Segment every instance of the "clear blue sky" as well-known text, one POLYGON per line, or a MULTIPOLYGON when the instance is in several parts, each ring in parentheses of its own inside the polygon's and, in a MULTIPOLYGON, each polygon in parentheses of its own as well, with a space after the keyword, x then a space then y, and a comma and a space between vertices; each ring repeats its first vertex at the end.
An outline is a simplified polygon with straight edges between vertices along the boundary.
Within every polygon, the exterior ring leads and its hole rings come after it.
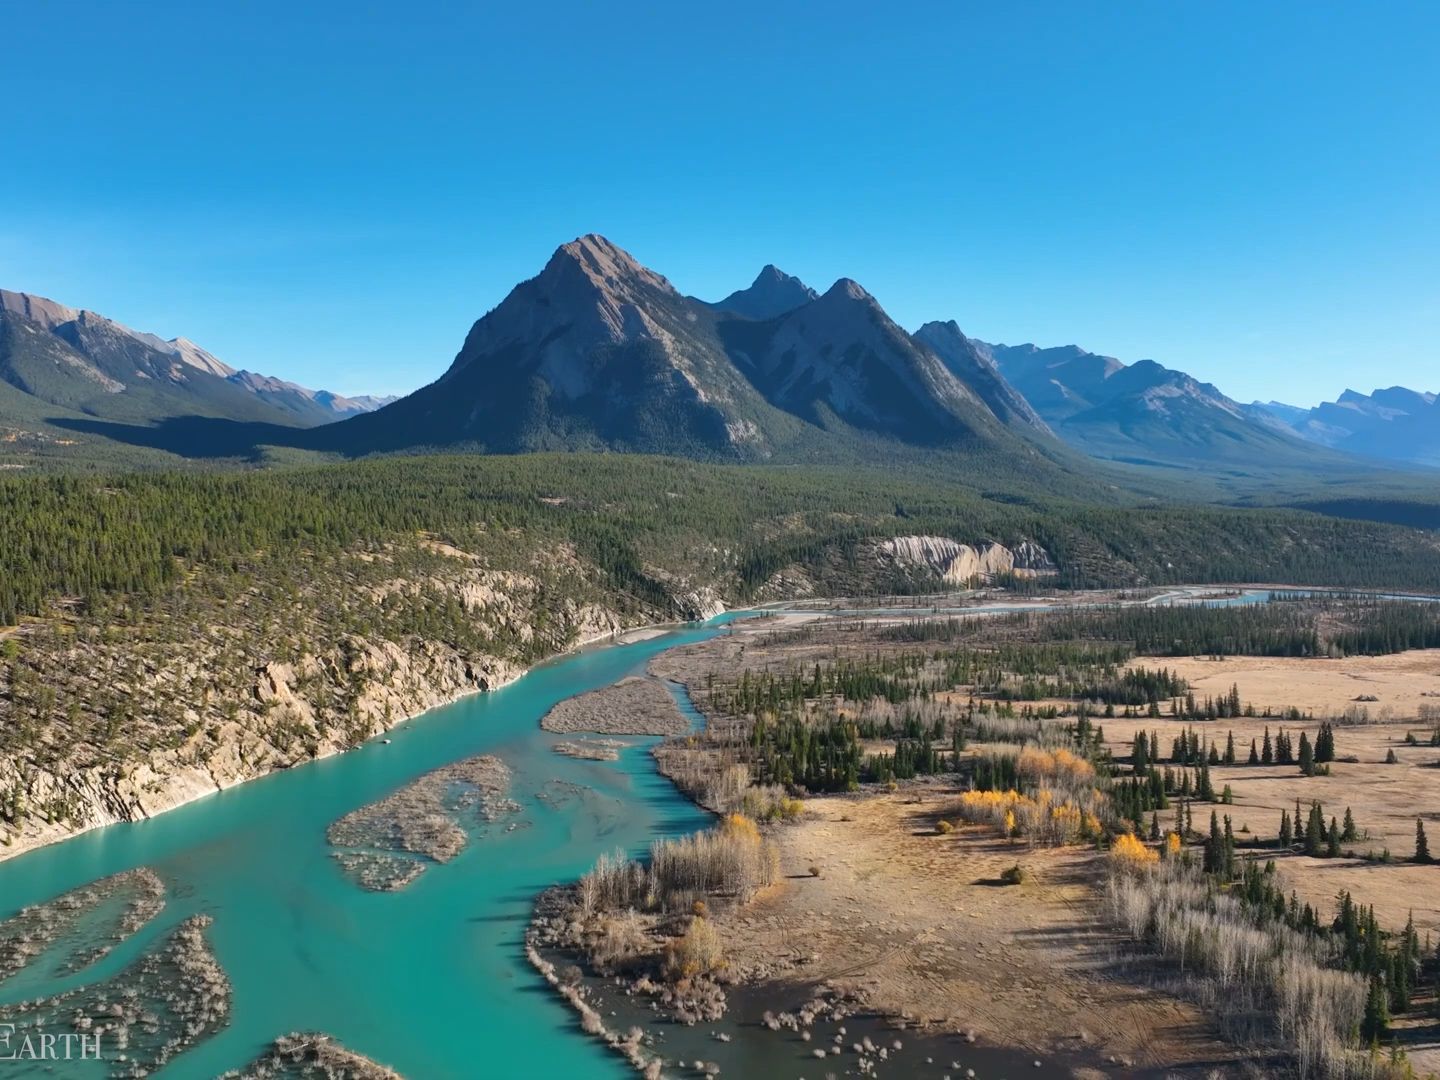
POLYGON ((1216 382, 1230 394, 1310 403, 1349 387, 1440 385, 1440 4, 1197 3, 455 4, 106 3, 29 4, 7 15, 0 134, 0 286, 41 293, 168 336, 189 335, 231 363, 346 392, 411 390, 444 370, 473 321, 539 268, 559 242, 601 231, 688 292, 713 299, 745 283, 768 260, 822 288, 841 275, 859 279, 903 325, 952 316, 972 335, 997 342, 1078 343, 1129 360, 1148 356, 1216 382))

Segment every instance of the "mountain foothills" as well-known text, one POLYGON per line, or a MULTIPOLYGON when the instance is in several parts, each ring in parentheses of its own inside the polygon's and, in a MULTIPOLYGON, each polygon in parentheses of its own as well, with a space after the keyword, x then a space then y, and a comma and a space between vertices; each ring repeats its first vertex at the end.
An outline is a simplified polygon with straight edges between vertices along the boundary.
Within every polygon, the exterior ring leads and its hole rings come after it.
POLYGON ((1397 386, 1364 394, 1347 389, 1337 400, 1306 409, 1277 402, 1254 402, 1250 408, 1257 415, 1272 423, 1277 421, 1307 440, 1351 453, 1432 467, 1440 467, 1440 398, 1433 392, 1420 392, 1397 386))
POLYGON ((403 455, 301 468, 0 476, 0 857, 103 822, 138 818, 268 771, 352 746, 410 715, 463 693, 496 687, 536 661, 585 639, 650 622, 709 616, 727 607, 785 598, 930 592, 985 580, 1025 588, 1261 580, 1440 590, 1440 536, 1429 532, 1290 511, 1103 507, 985 497, 955 477, 897 474, 893 468, 722 465, 622 454, 403 455))
POLYGON ((0 433, 13 444, 73 439, 87 418, 133 424, 152 424, 181 417, 203 417, 291 426, 321 425, 382 406, 391 399, 349 398, 248 371, 238 371, 186 338, 165 339, 132 329, 95 312, 71 308, 32 294, 0 290, 0 433))

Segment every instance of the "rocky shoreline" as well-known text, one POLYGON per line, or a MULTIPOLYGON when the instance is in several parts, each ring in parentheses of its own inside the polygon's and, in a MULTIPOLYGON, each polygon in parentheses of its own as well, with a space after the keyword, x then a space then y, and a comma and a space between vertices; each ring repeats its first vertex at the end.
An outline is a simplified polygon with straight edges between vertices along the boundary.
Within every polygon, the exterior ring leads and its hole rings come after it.
POLYGON ((395 891, 408 885, 431 864, 448 862, 468 846, 473 828, 519 810, 519 805, 507 797, 511 780, 511 770, 497 757, 482 755, 451 763, 421 776, 386 797, 350 812, 330 825, 325 838, 334 847, 347 849, 333 853, 350 878, 361 887, 376 891, 395 891))
POLYGON ((281 1037, 274 1042, 268 1051, 242 1072, 228 1072, 220 1080, 279 1080, 292 1077, 302 1077, 314 1080, 403 1080, 400 1074, 342 1046, 329 1036, 315 1032, 295 1032, 281 1037))
MULTIPOLYGON (((0 761, 0 788, 21 788, 30 807, 61 803, 74 808, 74 818, 48 819, 31 813, 18 832, 0 839, 0 862, 100 827, 154 817, 204 797, 275 772, 351 750, 409 720, 470 695, 502 689, 531 669, 495 656, 468 656, 438 642, 425 642, 410 652, 390 642, 364 642, 357 639, 338 646, 333 657, 311 657, 299 664, 267 664, 256 672, 249 694, 271 714, 314 727, 319 710, 306 699, 305 687, 319 680, 363 678, 369 688, 363 726, 354 739, 324 738, 286 753, 256 733, 231 724, 219 747, 204 755, 192 745, 150 755, 148 759, 55 773, 18 761, 0 761)), ((584 613, 578 638, 565 649, 535 662, 544 663, 629 632, 656 627, 651 621, 627 627, 615 612, 596 608, 584 613)))
POLYGON ((660 736, 685 734, 691 726, 667 688, 658 680, 648 676, 629 676, 612 685, 568 698, 556 704, 541 720, 541 728, 546 731, 567 734, 583 732, 607 735, 660 736))

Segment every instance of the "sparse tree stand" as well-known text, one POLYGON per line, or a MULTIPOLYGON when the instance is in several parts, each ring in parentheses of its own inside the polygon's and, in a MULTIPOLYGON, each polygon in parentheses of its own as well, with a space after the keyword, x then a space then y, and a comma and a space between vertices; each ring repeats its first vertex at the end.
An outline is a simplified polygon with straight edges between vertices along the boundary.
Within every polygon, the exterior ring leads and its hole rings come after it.
POLYGON ((1414 858, 1415 863, 1430 864, 1433 860, 1428 848, 1428 842, 1424 828, 1422 819, 1417 818, 1416 825, 1416 846, 1414 858))

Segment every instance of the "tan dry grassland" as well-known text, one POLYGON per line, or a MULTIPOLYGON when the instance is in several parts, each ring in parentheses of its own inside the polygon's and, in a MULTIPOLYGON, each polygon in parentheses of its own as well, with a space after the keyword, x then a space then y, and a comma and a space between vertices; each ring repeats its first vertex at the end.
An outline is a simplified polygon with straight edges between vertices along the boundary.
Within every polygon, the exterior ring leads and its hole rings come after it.
POLYGON ((731 969, 745 981, 780 979, 806 983, 824 981, 856 995, 877 1012, 950 1031, 972 1032, 984 1043, 1025 1048, 1037 1054, 1070 1053, 1097 1054, 1118 1068, 1176 1068, 1235 1060, 1237 1051, 1220 1043, 1200 1009, 1126 979, 1114 962, 1117 939, 1092 915, 1098 864, 1087 849, 1028 849, 999 840, 981 828, 964 826, 944 836, 935 831, 938 817, 954 804, 955 790, 938 786, 922 792, 808 798, 803 822, 774 831, 781 852, 782 880, 752 903, 721 916, 720 925, 731 969), (1004 887, 999 876, 1019 859, 1034 877, 1024 885, 1004 887))
MULTIPOLYGON (((1431 729, 1415 721, 1421 705, 1440 705, 1440 678, 1440 649, 1342 659, 1200 658, 1135 660, 1137 666, 1172 668, 1189 681, 1198 697, 1219 696, 1237 684, 1243 701, 1275 711, 1294 705, 1318 719, 1285 726, 1297 741, 1302 730, 1314 740, 1321 717, 1342 715, 1348 707, 1364 707, 1376 718, 1388 706, 1392 717, 1407 717, 1386 723, 1340 724, 1335 729, 1337 759, 1328 776, 1304 777, 1294 765, 1246 766, 1251 739, 1261 741, 1267 725, 1273 736, 1281 721, 1246 717, 1194 725, 1201 735, 1223 745, 1229 731, 1234 733, 1239 764, 1212 768, 1212 782, 1218 791, 1230 783, 1236 801, 1228 809, 1242 842, 1254 836, 1271 840, 1277 835, 1281 813, 1299 801, 1306 812, 1313 800, 1322 803, 1327 817, 1342 818, 1349 806, 1363 839, 1343 845, 1359 856, 1388 849, 1396 861, 1384 865, 1357 858, 1311 859, 1297 854, 1278 861, 1286 882, 1324 915, 1332 913, 1338 892, 1348 889, 1359 904, 1373 904, 1382 926, 1399 930, 1412 910, 1418 930, 1440 936, 1440 865, 1422 866, 1406 862, 1414 851, 1416 817, 1425 821, 1433 852, 1440 833, 1440 748, 1426 746, 1431 729), (1406 746, 1404 737, 1413 731, 1420 745, 1406 746), (1360 695, 1374 695, 1379 702, 1355 702, 1360 695), (1393 749, 1397 763, 1384 764, 1393 749)), ((1117 719, 1103 720, 1107 742, 1117 755, 1127 754, 1136 730, 1157 730, 1162 759, 1168 755, 1170 740, 1187 725, 1173 720, 1117 719)))
MULTIPOLYGON (((1199 1009, 1147 987, 1143 969, 1116 963, 1118 941, 1097 915, 1101 863, 1089 849, 1030 849, 965 826, 943 836, 935 828, 956 793, 946 786, 923 783, 905 784, 897 793, 807 798, 804 821, 774 830, 784 869, 780 884, 723 919, 728 961, 747 980, 832 981, 839 989, 859 992, 876 1011, 975 1033, 986 1042, 1031 1048, 1038 1053, 1088 1049, 1137 1067, 1183 1068, 1203 1061, 1243 1069, 1199 1009), (1034 877, 1021 887, 1002 887, 999 874, 1019 861, 1034 877)), ((1432 851, 1440 850, 1440 748, 1427 746, 1432 725, 1419 717, 1440 704, 1440 650, 1344 659, 1139 658, 1133 666, 1174 669, 1190 682, 1198 699, 1223 696, 1236 683, 1243 701, 1275 713, 1296 707, 1314 718, 1284 725, 1297 744, 1302 730, 1314 740, 1321 718, 1353 716, 1335 727, 1336 756, 1328 776, 1304 777, 1295 765, 1247 766, 1250 741, 1282 726, 1274 717, 1229 719, 1192 725, 1221 748, 1233 730, 1239 765, 1211 769, 1216 791, 1230 784, 1235 804, 1213 808, 1232 816, 1240 843, 1276 837, 1282 811, 1320 801, 1328 818, 1351 810, 1363 838, 1344 846, 1360 856, 1389 849, 1394 862, 1278 856, 1284 883, 1328 918, 1342 889, 1375 909, 1382 926, 1396 932, 1412 913, 1422 937, 1440 938, 1440 867, 1411 864, 1417 815, 1427 822, 1432 851), (1410 731, 1421 745, 1404 744, 1410 731)), ((652 673, 695 685, 707 676, 734 679, 742 669, 801 669, 861 650, 870 655, 918 648, 875 640, 878 620, 781 618, 738 624, 724 637, 669 652, 652 661, 652 673)), ((1100 719, 1112 752, 1126 758, 1136 730, 1157 730, 1162 764, 1184 721, 1100 719)), ((1440 1067, 1440 1048, 1407 1039, 1412 1062, 1422 1075, 1440 1067)), ((1194 808, 1199 828, 1212 807, 1201 803, 1194 808)), ((961 686, 952 692, 959 704, 970 692, 961 686)), ((1174 810, 1159 815, 1168 827, 1174 810)))

